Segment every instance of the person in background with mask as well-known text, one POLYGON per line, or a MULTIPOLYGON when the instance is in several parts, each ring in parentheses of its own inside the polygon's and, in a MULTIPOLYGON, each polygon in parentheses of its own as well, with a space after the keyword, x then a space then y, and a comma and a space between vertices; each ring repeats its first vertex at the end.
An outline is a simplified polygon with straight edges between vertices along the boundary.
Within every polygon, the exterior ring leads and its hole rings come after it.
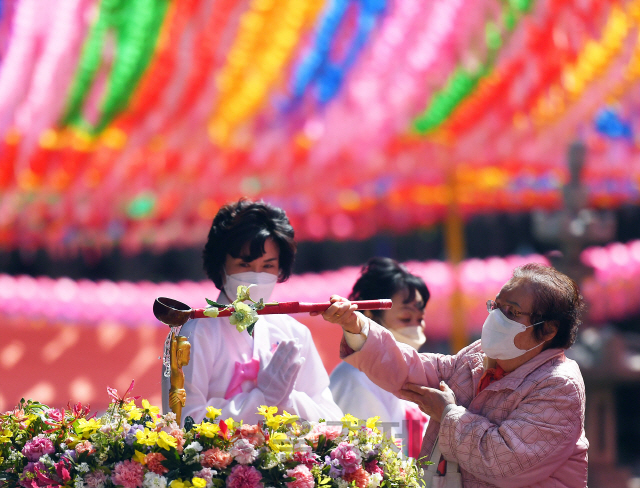
POLYGON ((584 431, 585 397, 584 383, 577 363, 567 358, 564 353, 575 341, 584 306, 583 299, 575 282, 554 268, 530 262, 515 269, 511 277, 493 300, 487 301, 488 317, 483 325, 481 339, 452 356, 417 352, 413 348, 395 341, 391 333, 355 310, 356 306, 344 298, 332 296, 333 305, 322 314, 325 320, 341 325, 344 332, 340 353, 342 358, 362 371, 380 387, 417 404, 430 418, 421 453, 428 460, 436 439, 445 461, 458 462, 463 486, 512 488, 533 486, 583 488, 587 486, 587 457, 588 443, 584 431))
MULTIPOLYGON (((308 329, 288 315, 261 315, 255 325, 252 337, 247 331, 239 333, 226 317, 189 320, 182 328, 181 335, 187 336, 192 344, 190 363, 184 367, 186 403, 182 410, 183 419, 190 415, 196 423, 204 419, 209 405, 222 410, 221 418, 233 417, 237 421, 254 424, 263 418, 256 413, 260 405, 275 406, 308 420, 339 420, 343 415, 331 396, 328 376, 308 329)), ((296 248, 293 229, 284 211, 269 204, 242 199, 222 207, 214 218, 203 253, 204 268, 207 275, 221 291, 216 302, 229 304, 236 298, 238 285, 256 285, 249 289, 252 299, 269 301, 276 282, 285 281, 291 274, 296 248)))
MULTIPOLYGON (((349 297, 350 300, 364 300, 390 298, 394 304, 390 310, 362 311, 364 315, 382 326, 392 333, 396 340, 409 345, 417 350, 427 341, 424 332, 424 309, 431 294, 422 278, 412 274, 401 264, 391 258, 373 257, 364 265, 349 297)), ((413 458, 419 455, 422 439, 429 418, 414 403, 403 400, 384 390, 367 378, 365 374, 346 362, 342 362, 333 371, 330 377, 330 386, 334 399, 343 411, 361 419, 379 416, 381 422, 394 424, 392 431, 395 437, 403 440, 403 452, 413 458)))

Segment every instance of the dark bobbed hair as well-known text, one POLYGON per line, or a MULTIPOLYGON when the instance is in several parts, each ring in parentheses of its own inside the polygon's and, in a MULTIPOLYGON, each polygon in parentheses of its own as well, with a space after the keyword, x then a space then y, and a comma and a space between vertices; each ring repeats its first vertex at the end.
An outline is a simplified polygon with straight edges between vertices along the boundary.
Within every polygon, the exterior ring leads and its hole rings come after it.
POLYGON ((557 332, 554 338, 545 345, 545 349, 550 348, 560 348, 567 349, 572 346, 576 339, 579 326, 582 322, 581 318, 585 307, 583 298, 575 281, 569 277, 552 267, 537 263, 529 263, 515 268, 512 277, 505 286, 506 288, 525 283, 531 285, 534 294, 533 309, 530 318, 531 324, 543 322, 534 326, 534 334, 538 340, 543 340, 543 336, 550 331, 549 325, 557 326, 557 332))
POLYGON ((296 244, 294 240, 294 231, 288 219, 284 210, 261 201, 254 202, 242 197, 239 201, 227 204, 220 208, 213 221, 203 252, 203 265, 205 273, 214 283, 218 289, 223 289, 226 256, 230 255, 234 258, 242 257, 245 262, 250 262, 262 256, 265 252, 265 243, 268 239, 272 239, 279 249, 279 267, 278 282, 286 281, 291 274, 296 250, 296 244), (242 250, 249 243, 249 254, 241 256, 242 250))
MULTIPOLYGON (((355 283, 348 299, 355 300, 390 299, 394 294, 405 289, 408 293, 404 303, 409 303, 416 299, 416 290, 422 296, 423 302, 419 308, 424 309, 430 297, 430 293, 423 279, 410 273, 402 264, 393 259, 385 257, 373 257, 362 267, 360 276, 355 283)), ((376 310, 371 312, 374 319, 379 319, 384 311, 376 310)))

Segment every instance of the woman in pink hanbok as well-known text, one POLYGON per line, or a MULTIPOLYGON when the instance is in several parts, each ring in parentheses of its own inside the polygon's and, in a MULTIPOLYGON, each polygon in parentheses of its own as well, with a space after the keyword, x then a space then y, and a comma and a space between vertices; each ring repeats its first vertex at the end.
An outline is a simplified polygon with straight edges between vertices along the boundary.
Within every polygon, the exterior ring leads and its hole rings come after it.
POLYGON ((344 332, 340 353, 343 359, 362 371, 376 384, 402 398, 415 402, 430 418, 421 453, 427 460, 437 439, 444 461, 459 464, 463 487, 559 487, 582 488, 587 486, 587 440, 584 433, 585 389, 578 365, 563 353, 574 343, 584 306, 578 287, 573 280, 551 267, 532 263, 517 268, 495 298, 487 301, 488 317, 483 325, 481 339, 453 355, 422 353, 395 340, 390 332, 355 310, 356 306, 346 299, 336 296, 331 297, 332 305, 323 315, 325 320, 341 325, 344 332))

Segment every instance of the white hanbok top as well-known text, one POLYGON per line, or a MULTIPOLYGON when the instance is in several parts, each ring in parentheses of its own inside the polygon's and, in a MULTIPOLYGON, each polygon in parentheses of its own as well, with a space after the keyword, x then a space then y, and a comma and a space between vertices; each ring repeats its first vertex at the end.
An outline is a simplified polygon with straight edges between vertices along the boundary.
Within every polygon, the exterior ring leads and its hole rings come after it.
POLYGON ((189 415, 198 423, 205 417, 207 405, 222 410, 221 418, 233 417, 237 421, 254 424, 263 419, 257 412, 258 407, 266 404, 264 394, 257 386, 255 381, 243 381, 242 392, 226 400, 225 395, 233 378, 236 362, 246 362, 259 357, 257 352, 261 347, 272 351, 280 341, 295 339, 302 347, 299 355, 305 359, 287 404, 279 407, 310 421, 316 421, 322 418, 329 420, 339 420, 343 413, 333 399, 329 386, 329 378, 308 329, 289 315, 269 315, 261 315, 255 325, 253 338, 246 331, 239 333, 226 317, 189 320, 181 329, 180 335, 186 336, 191 344, 190 362, 183 369, 185 377, 186 403, 182 410, 182 421, 189 415))

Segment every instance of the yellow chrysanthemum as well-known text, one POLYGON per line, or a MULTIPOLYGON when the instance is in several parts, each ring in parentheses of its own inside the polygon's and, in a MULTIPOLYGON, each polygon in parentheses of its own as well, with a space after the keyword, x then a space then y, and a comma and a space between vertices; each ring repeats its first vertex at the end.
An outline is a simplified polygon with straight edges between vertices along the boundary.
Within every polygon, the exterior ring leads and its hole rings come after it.
POLYGON ((284 418, 280 415, 278 415, 274 416, 266 417, 265 424, 270 428, 274 430, 277 430, 283 423, 282 418, 284 418))
POLYGON ((135 401, 133 400, 123 405, 123 409, 127 412, 127 418, 131 420, 140 420, 144 411, 135 405, 135 401))
POLYGON ((11 438, 13 434, 11 430, 6 429, 2 431, 0 431, 0 443, 6 443, 11 442, 11 438))
POLYGON ((189 488, 193 486, 190 481, 184 481, 181 479, 176 479, 171 482, 169 486, 171 487, 169 488, 189 488))
POLYGON ((366 427, 373 430, 375 432, 379 432, 379 430, 377 427, 378 421, 379 423, 380 417, 378 416, 373 416, 375 417, 371 417, 366 420, 366 427))
POLYGON ((285 410, 283 410, 282 419, 283 424, 290 424, 296 422, 299 418, 299 416, 292 414, 289 413, 285 410))
POLYGON ((144 445, 153 446, 157 443, 158 439, 158 433, 145 428, 145 431, 137 431, 136 434, 137 442, 144 445))
POLYGON ((221 415, 221 410, 215 408, 211 406, 208 406, 207 409, 206 418, 208 418, 214 420, 221 415))
POLYGON ((354 431, 358 429, 359 419, 354 416, 350 414, 346 414, 341 420, 342 424, 343 424, 343 428, 347 428, 351 431, 354 431))
POLYGON ((293 448, 290 441, 285 433, 275 432, 269 437, 269 445, 274 452, 289 451, 293 448))
POLYGON ((173 437, 167 433, 162 430, 158 435, 157 443, 160 448, 168 450, 172 447, 177 449, 177 440, 173 437))
POLYGON ((74 427, 77 434, 86 439, 88 437, 99 429, 101 425, 99 421, 94 418, 88 420, 84 418, 79 418, 74 427))
POLYGON ((277 413, 278 409, 278 407, 273 406, 269 407, 265 405, 261 405, 258 409, 258 414, 264 416, 265 418, 268 417, 272 416, 273 414, 277 413))
POLYGON ((207 437, 212 438, 216 436, 220 430, 219 425, 211 423, 205 422, 207 423, 202 423, 194 427, 197 432, 201 435, 207 437))
POLYGON ((139 463, 144 465, 146 462, 146 455, 143 453, 137 450, 135 450, 132 460, 139 463))
POLYGON ((160 408, 156 406, 151 405, 149 401, 145 399, 142 400, 142 405, 143 409, 153 416, 159 416, 160 414, 160 408))
POLYGON ((202 478, 197 477, 193 477, 195 478, 192 478, 192 483, 195 488, 205 488, 206 486, 206 480, 202 478))

